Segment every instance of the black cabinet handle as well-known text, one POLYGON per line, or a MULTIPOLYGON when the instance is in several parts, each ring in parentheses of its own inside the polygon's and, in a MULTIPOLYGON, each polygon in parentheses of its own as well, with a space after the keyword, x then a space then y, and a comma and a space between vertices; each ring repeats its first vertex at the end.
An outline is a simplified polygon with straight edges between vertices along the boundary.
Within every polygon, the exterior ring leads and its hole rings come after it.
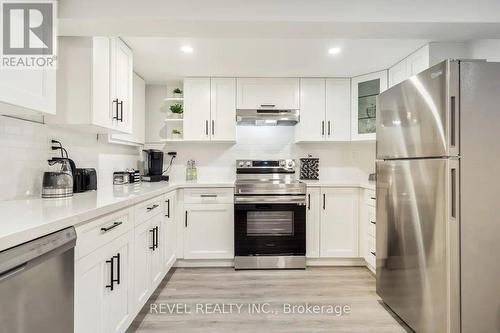
POLYGON ((189 212, 185 211, 185 225, 186 229, 188 225, 188 213, 189 212))
POLYGON ((166 199, 167 207, 167 214, 165 216, 169 218, 170 218, 170 199, 168 199, 167 201, 166 199))
POLYGON ((370 219, 370 223, 375 225, 377 223, 375 221, 371 221, 370 219))
POLYGON ((308 194, 308 210, 310 210, 310 194, 308 194))
POLYGON ((215 122, 216 121, 212 120, 212 129, 211 127, 212 131, 211 130, 213 136, 215 133, 215 122))
POLYGON ((370 251, 370 253, 374 256, 376 256, 376 252, 370 251))
POLYGON ((325 133, 325 125, 323 120, 322 122, 322 130, 321 131, 323 137, 325 133))
POLYGON ((152 235, 152 246, 149 246, 149 249, 153 250, 154 252, 155 248, 155 228, 150 229, 149 231, 152 235))
POLYGON ((106 285, 106 288, 110 288, 111 292, 114 288, 114 281, 115 283, 114 276, 114 261, 113 256, 110 260, 106 260, 106 263, 110 263, 110 284, 106 285))
POLYGON ((102 226, 101 231, 104 233, 109 231, 115 228, 123 223, 124 222, 118 221, 120 222, 114 222, 111 226, 107 227, 103 227, 102 226))
POLYGON ((112 282, 116 282, 119 286, 120 282, 120 264, 121 266, 120 257, 120 253, 117 253, 117 255, 113 256, 111 260, 117 259, 117 278, 112 280, 114 281, 112 282))
POLYGON ((120 118, 118 120, 121 122, 123 122, 123 101, 119 101, 118 103, 120 106, 120 118))
POLYGON ((156 242, 155 243, 155 248, 158 248, 160 245, 159 239, 160 237, 158 235, 158 226, 156 226, 155 229, 156 242))
POLYGON ((330 121, 328 121, 328 135, 329 137, 331 133, 330 128, 330 121))
POLYGON ((277 105, 273 104, 262 104, 259 106, 264 107, 268 107, 273 108, 277 105))
POLYGON ((158 204, 154 204, 153 206, 145 208, 148 210, 149 211, 150 211, 158 207, 159 205, 158 204))
POLYGON ((119 101, 118 99, 114 99, 112 102, 112 104, 115 104, 116 102, 116 109, 115 107, 116 115, 113 115, 113 119, 119 120, 119 116, 118 118, 119 113, 118 109, 119 105, 119 101))
POLYGON ((206 136, 210 135, 209 134, 208 127, 208 120, 206 120, 206 136))
POLYGON ((376 197, 371 197, 372 200, 376 200, 376 197))
POLYGON ((326 196, 327 195, 323 194, 323 210, 327 209, 326 208, 326 196))

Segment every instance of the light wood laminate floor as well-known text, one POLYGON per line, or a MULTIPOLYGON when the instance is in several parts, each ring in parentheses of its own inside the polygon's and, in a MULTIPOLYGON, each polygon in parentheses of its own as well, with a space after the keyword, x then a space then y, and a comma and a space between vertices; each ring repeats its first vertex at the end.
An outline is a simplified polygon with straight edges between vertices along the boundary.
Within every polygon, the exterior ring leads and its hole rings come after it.
POLYGON ((375 277, 364 267, 318 267, 305 270, 266 270, 236 271, 231 268, 179 268, 159 286, 127 332, 252 332, 409 332, 398 321, 381 303, 375 292, 375 277), (324 306, 318 311, 323 313, 302 313, 306 304, 324 306), (248 311, 255 304, 267 313, 259 313, 248 311), (347 311, 345 305, 350 306, 350 313, 339 316, 331 312, 347 311), (297 305, 295 313, 284 313, 290 310, 292 305, 297 305), (178 309, 173 313, 168 313, 177 303, 178 309), (158 311, 150 311, 151 302, 158 311), (209 314, 207 310, 215 312, 209 314))

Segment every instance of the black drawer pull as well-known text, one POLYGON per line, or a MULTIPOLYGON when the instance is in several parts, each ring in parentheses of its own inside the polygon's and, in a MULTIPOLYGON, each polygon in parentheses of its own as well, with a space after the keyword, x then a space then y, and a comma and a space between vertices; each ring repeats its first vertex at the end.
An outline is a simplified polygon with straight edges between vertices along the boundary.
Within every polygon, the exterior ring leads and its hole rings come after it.
POLYGON ((116 282, 119 286, 120 282, 120 253, 117 253, 117 255, 113 256, 111 260, 116 259, 117 259, 117 278, 112 281, 116 282))
POLYGON ((123 223, 124 222, 118 221, 120 222, 114 222, 111 226, 107 227, 103 227, 102 226, 101 231, 104 233, 109 231, 115 228, 123 223))
POLYGON ((372 200, 376 200, 376 197, 371 197, 372 200))
POLYGON ((160 205, 154 204, 153 206, 145 208, 148 210, 149 211, 150 211, 158 207, 160 205))
POLYGON ((374 256, 376 256, 376 252, 370 251, 370 253, 374 256))
POLYGON ((168 218, 170 218, 170 199, 169 199, 165 201, 167 204, 167 214, 165 216, 168 218))
POLYGON ((370 223, 376 225, 376 222, 375 221, 371 221, 370 219, 370 223))
POLYGON ((205 198, 216 198, 217 196, 217 194, 200 194, 200 197, 205 198))
POLYGON ((149 249, 153 250, 154 252, 155 248, 155 228, 153 228, 148 231, 152 233, 152 246, 149 246, 149 249))

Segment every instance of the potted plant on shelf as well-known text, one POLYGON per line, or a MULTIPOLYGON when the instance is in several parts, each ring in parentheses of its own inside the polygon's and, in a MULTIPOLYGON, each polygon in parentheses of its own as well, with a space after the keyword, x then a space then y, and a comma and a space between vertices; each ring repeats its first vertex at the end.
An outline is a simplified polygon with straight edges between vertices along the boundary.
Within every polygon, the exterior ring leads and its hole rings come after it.
POLYGON ((177 103, 170 106, 170 110, 172 114, 172 118, 176 118, 177 119, 182 118, 183 112, 183 107, 181 104, 177 104, 177 103))
POLYGON ((172 138, 175 139, 180 139, 182 138, 182 134, 180 130, 178 129, 172 129, 172 138))
POLYGON ((181 89, 179 88, 175 88, 173 91, 173 97, 178 98, 182 98, 182 93, 183 93, 181 89))

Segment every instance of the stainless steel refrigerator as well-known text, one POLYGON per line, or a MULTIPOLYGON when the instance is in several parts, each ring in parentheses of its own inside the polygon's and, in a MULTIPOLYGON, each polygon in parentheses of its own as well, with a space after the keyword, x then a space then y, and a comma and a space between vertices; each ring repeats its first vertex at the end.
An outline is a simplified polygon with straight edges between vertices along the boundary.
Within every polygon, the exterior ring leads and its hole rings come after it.
POLYGON ((481 61, 450 61, 438 64, 382 93, 378 98, 377 111, 377 150, 376 289, 378 294, 391 309, 416 332, 475 332, 500 332, 500 64, 481 61))

